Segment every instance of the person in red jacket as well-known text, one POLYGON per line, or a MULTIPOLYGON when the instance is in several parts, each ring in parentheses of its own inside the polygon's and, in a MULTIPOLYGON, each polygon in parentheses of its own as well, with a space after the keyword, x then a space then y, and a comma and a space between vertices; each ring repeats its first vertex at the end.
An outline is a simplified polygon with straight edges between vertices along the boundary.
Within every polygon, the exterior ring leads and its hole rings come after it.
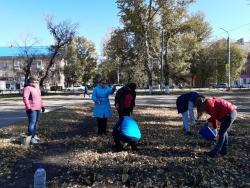
POLYGON ((219 152, 222 155, 227 155, 228 135, 227 131, 233 123, 236 118, 237 114, 237 110, 236 112, 237 107, 231 103, 230 102, 218 97, 213 97, 209 99, 199 98, 198 98, 196 102, 198 118, 199 118, 205 113, 210 114, 210 119, 209 117, 208 122, 212 123, 213 127, 216 128, 220 127, 218 135, 219 137, 217 142, 215 146, 211 151, 206 153, 208 156, 213 157, 217 156, 219 152))
POLYGON ((120 118, 124 116, 129 116, 132 114, 133 110, 134 106, 135 108, 136 91, 135 91, 137 86, 136 85, 135 83, 128 83, 128 84, 119 89, 116 93, 115 98, 115 106, 118 112, 120 118))

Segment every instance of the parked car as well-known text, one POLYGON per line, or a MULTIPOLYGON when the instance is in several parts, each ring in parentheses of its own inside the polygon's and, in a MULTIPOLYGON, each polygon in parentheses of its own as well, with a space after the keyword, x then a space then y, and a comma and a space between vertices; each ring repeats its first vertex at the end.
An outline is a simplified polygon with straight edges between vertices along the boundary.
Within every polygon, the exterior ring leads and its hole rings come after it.
POLYGON ((63 89, 63 87, 61 86, 51 86, 50 89, 52 91, 62 91, 63 89))
POLYGON ((226 83, 218 83, 218 84, 213 87, 216 88, 227 88, 228 86, 228 84, 226 83))
POLYGON ((85 86, 75 85, 76 86, 66 88, 66 91, 84 91, 85 90, 85 86))
POLYGON ((216 88, 217 84, 215 83, 210 83, 209 86, 209 88, 216 88))

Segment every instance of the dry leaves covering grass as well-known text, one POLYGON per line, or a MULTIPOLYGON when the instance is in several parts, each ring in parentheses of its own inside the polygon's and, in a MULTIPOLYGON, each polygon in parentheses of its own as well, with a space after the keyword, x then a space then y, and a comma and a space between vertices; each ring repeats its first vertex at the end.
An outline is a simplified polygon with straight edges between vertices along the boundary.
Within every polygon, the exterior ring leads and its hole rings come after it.
MULTIPOLYGON (((196 187, 250 187, 249 171, 250 167, 249 160, 249 118, 242 114, 240 114, 230 133, 230 148, 229 155, 213 159, 204 157, 203 152, 210 150, 211 144, 195 136, 185 136, 182 131, 182 122, 175 109, 167 108, 141 107, 137 107, 133 116, 139 123, 142 132, 143 138, 138 151, 134 152, 130 151, 125 151, 117 153, 112 152, 111 147, 113 145, 112 134, 112 127, 117 120, 117 114, 108 122, 109 126, 109 133, 104 136, 96 136, 95 123, 91 117, 91 104, 84 106, 77 106, 62 108, 56 111, 43 115, 40 125, 40 136, 42 139, 40 144, 28 148, 24 148, 14 141, 10 139, 26 131, 26 127, 25 122, 8 128, 0 129, 0 183, 1 187, 32 187, 33 179, 33 175, 36 163, 44 163, 47 174, 48 187, 196 187)), ((198 130, 198 127, 192 129, 195 134, 198 130)))

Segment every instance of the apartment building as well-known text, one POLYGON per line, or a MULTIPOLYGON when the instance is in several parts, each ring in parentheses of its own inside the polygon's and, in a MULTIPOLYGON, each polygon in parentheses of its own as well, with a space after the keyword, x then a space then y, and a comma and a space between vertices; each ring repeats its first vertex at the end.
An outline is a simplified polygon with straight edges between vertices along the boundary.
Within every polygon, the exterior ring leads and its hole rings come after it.
MULTIPOLYGON (((25 73, 24 68, 26 64, 25 58, 27 57, 27 54, 33 57, 34 59, 31 66, 31 75, 35 75, 39 78, 43 76, 49 59, 49 54, 48 47, 44 46, 39 46, 35 47, 30 47, 27 51, 27 48, 17 47, 0 47, 0 90, 17 90, 21 89, 24 85, 24 78, 25 73), (26 54, 23 53, 26 52, 26 54)), ((64 64, 64 60, 61 58, 51 70, 48 77, 44 83, 45 88, 49 89, 52 86, 62 86, 64 89, 64 77, 63 72, 64 64)))

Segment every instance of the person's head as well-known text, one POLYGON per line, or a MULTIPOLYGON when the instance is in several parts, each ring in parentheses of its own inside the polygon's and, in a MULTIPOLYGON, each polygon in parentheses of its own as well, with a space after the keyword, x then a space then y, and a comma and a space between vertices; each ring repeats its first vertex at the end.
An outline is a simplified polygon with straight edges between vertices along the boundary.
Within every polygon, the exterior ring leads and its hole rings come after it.
POLYGON ((137 87, 135 83, 130 83, 126 85, 128 86, 126 87, 128 87, 132 90, 136 90, 136 86, 137 87))
POLYGON ((38 81, 37 77, 32 76, 27 80, 29 81, 27 81, 30 86, 35 86, 38 82, 38 81))
POLYGON ((105 87, 107 83, 107 79, 106 78, 102 78, 100 81, 100 85, 103 87, 105 87))
POLYGON ((205 97, 203 96, 201 96, 197 98, 196 101, 195 106, 196 104, 197 111, 198 119, 201 117, 206 110, 206 108, 205 97))

